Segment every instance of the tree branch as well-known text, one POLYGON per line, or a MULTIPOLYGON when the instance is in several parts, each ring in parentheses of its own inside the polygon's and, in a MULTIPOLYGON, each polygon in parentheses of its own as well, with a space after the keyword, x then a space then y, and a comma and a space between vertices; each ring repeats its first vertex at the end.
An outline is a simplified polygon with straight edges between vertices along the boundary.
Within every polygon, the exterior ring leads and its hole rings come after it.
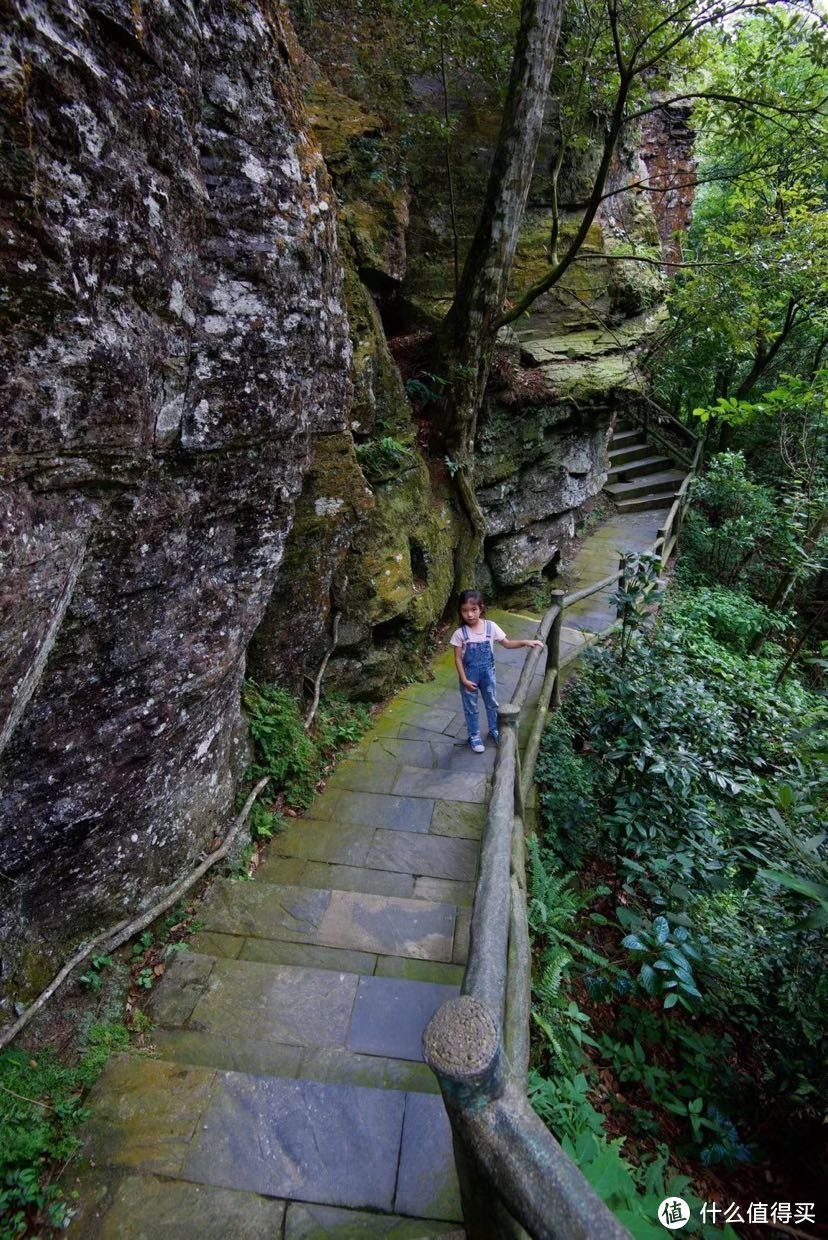
POLYGON ((255 801, 269 779, 264 777, 254 787, 220 847, 212 853, 187 877, 174 883, 157 903, 133 918, 122 921, 96 937, 75 953, 33 1003, 12 1023, 0 1030, 0 1051, 9 1044, 58 990, 77 966, 97 948, 103 948, 108 955, 149 925, 174 904, 217 862, 226 856, 245 822, 255 801))

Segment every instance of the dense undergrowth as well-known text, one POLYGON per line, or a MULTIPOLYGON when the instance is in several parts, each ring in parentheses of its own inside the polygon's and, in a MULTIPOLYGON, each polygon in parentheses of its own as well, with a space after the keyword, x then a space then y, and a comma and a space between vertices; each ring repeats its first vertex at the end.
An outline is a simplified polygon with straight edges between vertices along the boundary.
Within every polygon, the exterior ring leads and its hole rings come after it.
MULTIPOLYGON (((716 584, 675 590, 655 626, 636 632, 636 608, 628 607, 629 626, 612 647, 592 651, 545 735, 538 763, 540 834, 531 851, 530 919, 535 951, 533 1103, 598 1190, 638 1238, 662 1233, 655 1211, 667 1192, 691 1199, 688 1175, 704 1197, 766 1201, 775 1182, 778 1198, 790 1200, 796 1171, 803 1201, 828 1096, 827 1045, 823 1022, 828 990, 824 945, 828 890, 824 821, 828 789, 823 699, 794 679, 776 683, 784 655, 772 644, 754 657, 748 647, 768 626, 768 611, 747 595, 716 584)), ((691 1227, 704 1231, 696 1209, 691 1227)))

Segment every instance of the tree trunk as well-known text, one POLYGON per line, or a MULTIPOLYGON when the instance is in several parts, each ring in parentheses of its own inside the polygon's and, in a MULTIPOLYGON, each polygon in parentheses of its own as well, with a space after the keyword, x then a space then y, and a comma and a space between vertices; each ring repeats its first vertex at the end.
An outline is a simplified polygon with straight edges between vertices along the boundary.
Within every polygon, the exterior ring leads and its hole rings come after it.
POLYGON ((497 331, 497 319, 504 300, 533 171, 561 19, 562 0, 523 0, 507 99, 483 208, 451 309, 436 336, 441 370, 447 382, 445 398, 435 416, 453 475, 464 522, 456 564, 455 583, 458 590, 472 584, 484 532, 483 517, 474 492, 473 449, 477 418, 489 375, 497 331))

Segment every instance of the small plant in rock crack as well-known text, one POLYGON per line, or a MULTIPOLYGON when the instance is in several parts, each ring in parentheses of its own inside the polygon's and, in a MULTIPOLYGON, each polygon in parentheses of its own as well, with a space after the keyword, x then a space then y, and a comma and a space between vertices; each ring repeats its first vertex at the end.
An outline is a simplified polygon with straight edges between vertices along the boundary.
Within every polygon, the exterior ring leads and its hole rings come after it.
POLYGON ((135 977, 135 985, 140 988, 148 990, 152 989, 156 976, 155 971, 153 967, 148 966, 141 969, 135 977))
POLYGON ((112 956, 97 954, 91 957, 90 966, 84 974, 80 975, 79 981, 88 987, 92 992, 97 993, 102 989, 104 980, 101 974, 104 969, 112 965, 112 956))
POLYGON ((693 973, 693 962, 701 959, 700 952, 691 944, 689 931, 683 926, 671 927, 666 917, 659 916, 648 922, 625 908, 618 908, 617 913, 619 922, 630 931, 621 941, 621 946, 633 954, 641 963, 637 978, 639 985, 649 997, 663 997, 663 1008, 670 1009, 678 1003, 689 1010, 693 1010, 694 1002, 702 998, 693 973))

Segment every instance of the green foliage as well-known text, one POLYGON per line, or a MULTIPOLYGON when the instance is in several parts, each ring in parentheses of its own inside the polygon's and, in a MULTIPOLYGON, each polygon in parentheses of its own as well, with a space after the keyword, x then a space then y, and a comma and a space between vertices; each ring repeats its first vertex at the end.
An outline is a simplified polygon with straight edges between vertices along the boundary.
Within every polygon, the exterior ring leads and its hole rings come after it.
POLYGON ((320 772, 319 754, 304 727, 298 704, 288 691, 276 685, 261 686, 249 681, 244 688, 243 701, 248 717, 250 732, 256 747, 256 758, 250 770, 251 782, 268 775, 275 789, 283 789, 289 803, 304 807, 310 803, 320 772))
POLYGON ((96 994, 103 988, 104 980, 102 976, 102 971, 112 965, 112 959, 109 955, 98 954, 91 956, 89 966, 86 972, 79 976, 78 980, 96 994))
POLYGON ((411 448, 392 436, 385 436, 378 440, 373 440, 357 445, 355 450, 358 461, 368 481, 375 485, 392 479, 413 466, 415 459, 411 448))
POLYGON ((685 580, 689 576, 731 585, 743 575, 748 565, 780 530, 773 493, 749 478, 743 456, 738 453, 722 453, 710 460, 706 473, 694 481, 692 495, 694 506, 689 512, 682 554, 682 575, 685 580))
POLYGON ((640 967, 637 980, 646 996, 663 998, 663 1009, 668 1010, 680 1003, 690 1011, 695 1007, 695 1000, 702 999, 693 972, 694 963, 701 958, 699 951, 690 940, 690 934, 685 926, 672 927, 665 916, 656 916, 651 922, 622 907, 617 910, 618 919, 624 927, 632 930, 621 941, 620 945, 633 955, 640 967))
MULTIPOLYGON (((794 1141, 815 1130, 828 1098, 827 1039, 820 1013, 828 1000, 828 977, 821 941, 828 901, 828 862, 824 824, 828 795, 821 699, 794 681, 776 686, 779 652, 750 656, 747 647, 767 616, 748 596, 717 586, 673 595, 656 625, 643 631, 621 659, 617 648, 591 651, 541 749, 539 801, 546 841, 535 853, 547 868, 572 847, 560 824, 577 819, 582 792, 588 788, 592 819, 583 865, 610 865, 617 876, 617 927, 605 916, 572 912, 578 892, 563 898, 571 923, 549 935, 535 905, 530 916, 538 955, 535 1023, 546 1086, 536 1085, 539 1108, 557 1132, 597 1131, 590 1101, 590 1058, 601 1057, 623 1087, 635 1131, 648 1139, 658 1136, 665 1112, 684 1122, 675 1151, 704 1165, 730 1165, 755 1157, 739 1130, 757 1130, 761 1113, 771 1107, 794 1141), (573 978, 579 971, 593 1002, 614 1004, 612 1030, 579 1042, 571 1036, 573 978), (604 966, 591 967, 579 953, 579 944, 592 953, 592 925, 599 927, 604 966), (566 1072, 585 1076, 585 1098, 558 1083, 566 1072)), ((538 899, 561 901, 559 875, 537 885, 538 899)))
POLYGON ((783 634, 791 622, 742 592, 715 586, 702 586, 681 596, 671 608, 671 615, 683 628, 705 634, 721 645, 738 654, 746 655, 755 639, 762 634, 783 634))
MULTIPOLYGON (((359 739, 368 727, 370 716, 365 707, 351 703, 336 694, 321 699, 311 734, 306 731, 298 703, 287 690, 275 685, 258 685, 251 681, 245 684, 243 703, 248 716, 251 736, 255 744, 255 759, 248 773, 251 784, 264 776, 270 777, 272 795, 282 791, 288 804, 304 808, 309 805, 317 785, 336 750, 359 739)), ((253 819, 252 829, 256 838, 267 838, 281 829, 282 819, 264 807, 253 819)))
POLYGON ((594 845, 596 815, 594 777, 591 765, 573 751, 572 727, 561 712, 552 715, 543 734, 535 770, 535 778, 539 787, 538 800, 545 823, 554 825, 554 833, 550 833, 549 844, 559 861, 571 868, 577 868, 586 852, 594 845))
POLYGON ((658 587, 660 568, 660 557, 652 553, 624 552, 620 557, 620 577, 618 589, 611 596, 610 600, 616 608, 621 624, 619 650, 621 661, 625 660, 635 635, 642 627, 651 605, 661 600, 663 593, 658 587))
POLYGON ((76 1066, 63 1065, 50 1050, 35 1055, 14 1048, 0 1053, 0 1240, 15 1240, 33 1227, 66 1228, 72 1214, 71 1204, 59 1184, 50 1181, 49 1167, 64 1164, 78 1146, 77 1129, 87 1115, 82 1103, 84 1091, 93 1084, 110 1052, 128 1047, 129 1031, 119 1024, 92 1024, 85 1035, 82 1056, 76 1066))

